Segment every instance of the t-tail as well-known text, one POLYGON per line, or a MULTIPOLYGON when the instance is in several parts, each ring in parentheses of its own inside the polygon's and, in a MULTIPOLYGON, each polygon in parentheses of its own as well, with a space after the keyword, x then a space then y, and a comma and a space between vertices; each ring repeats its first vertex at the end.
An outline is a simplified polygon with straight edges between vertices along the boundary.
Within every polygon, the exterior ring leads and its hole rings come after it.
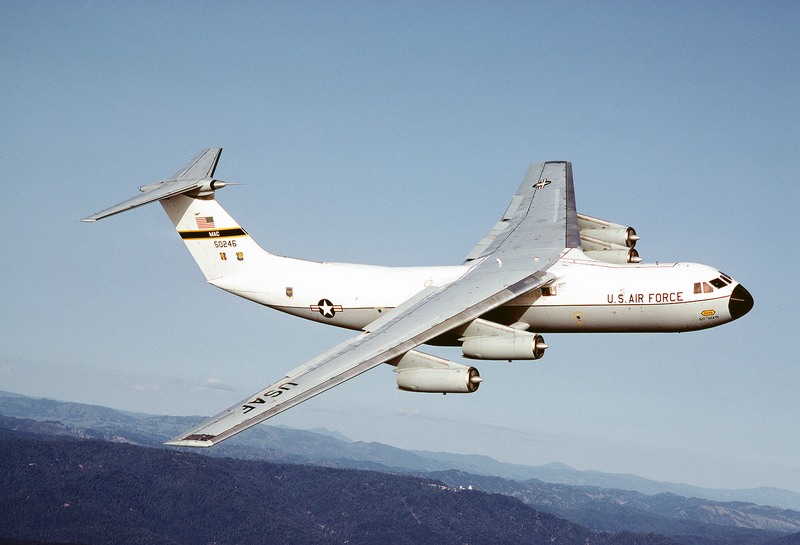
POLYGON ((215 283, 221 279, 250 273, 262 267, 265 261, 276 258, 261 248, 215 200, 215 191, 228 184, 212 177, 223 148, 209 148, 201 153, 169 179, 140 187, 141 194, 81 220, 91 222, 159 200, 208 281, 215 283))
POLYGON ((222 278, 247 274, 259 269, 264 270, 265 261, 274 257, 260 247, 230 215, 218 204, 213 195, 196 197, 186 194, 182 194, 160 201, 206 278, 211 283, 222 278))

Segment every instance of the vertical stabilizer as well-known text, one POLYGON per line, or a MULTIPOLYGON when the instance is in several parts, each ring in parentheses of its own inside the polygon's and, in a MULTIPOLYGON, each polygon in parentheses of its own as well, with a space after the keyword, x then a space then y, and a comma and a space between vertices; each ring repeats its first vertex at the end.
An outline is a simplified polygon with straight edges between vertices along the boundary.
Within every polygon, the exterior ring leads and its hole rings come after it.
POLYGON ((248 274, 263 267, 266 261, 273 256, 261 248, 216 201, 213 194, 196 198, 183 194, 160 201, 207 280, 213 280, 225 277, 248 274))

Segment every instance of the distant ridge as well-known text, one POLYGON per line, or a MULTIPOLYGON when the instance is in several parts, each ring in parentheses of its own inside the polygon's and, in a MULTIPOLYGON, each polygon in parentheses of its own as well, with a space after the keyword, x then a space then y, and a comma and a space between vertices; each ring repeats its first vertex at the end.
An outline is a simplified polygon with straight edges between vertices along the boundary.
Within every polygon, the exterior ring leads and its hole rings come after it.
MULTIPOLYGON (((262 424, 202 453, 208 455, 309 463, 331 466, 418 472, 457 470, 471 473, 521 481, 536 480, 573 486, 593 486, 607 489, 630 490, 650 495, 666 493, 726 502, 737 501, 800 510, 800 494, 788 490, 766 487, 739 490, 709 489, 683 484, 657 482, 630 474, 612 474, 595 471, 580 471, 558 462, 537 466, 530 466, 500 462, 484 455, 467 455, 439 452, 405 450, 379 443, 354 442, 336 431, 318 429, 305 431, 262 424)), ((186 417, 160 416, 121 412, 106 407, 36 398, 0 391, 0 414, 40 421, 57 421, 68 427, 95 430, 99 438, 109 439, 116 436, 125 441, 150 446, 157 446, 176 434, 201 422, 205 416, 186 417)))
POLYGON ((377 535, 390 542, 438 543, 455 542, 484 543, 575 543, 605 545, 789 545, 800 536, 800 513, 749 504, 710 504, 669 495, 647 496, 638 493, 533 482, 525 483, 455 471, 431 472, 418 476, 440 491, 482 491, 519 500, 536 511, 518 511, 518 504, 493 501, 479 505, 479 517, 463 515, 474 508, 461 501, 477 499, 470 495, 430 497, 415 517, 411 494, 417 496, 419 478, 381 472, 326 473, 307 464, 272 465, 279 470, 277 487, 290 486, 275 499, 264 491, 276 482, 262 472, 246 475, 250 461, 227 458, 217 465, 201 453, 184 449, 146 448, 112 442, 72 438, 70 432, 88 436, 97 431, 67 428, 63 424, 2 416, 0 422, 0 511, 10 516, 0 519, 0 534, 30 537, 46 536, 86 543, 154 543, 154 532, 169 542, 196 542, 198 534, 230 535, 233 543, 252 533, 252 518, 234 522, 227 513, 230 509, 260 512, 256 528, 263 527, 264 514, 274 517, 279 498, 278 518, 292 523, 270 536, 292 541, 341 543, 343 532, 350 532, 350 543, 374 543, 377 535), (425 520, 424 538, 398 516, 410 509, 418 524, 425 520), (347 521, 355 513, 370 520, 367 535, 347 521), (310 536, 322 527, 338 534, 339 539, 317 541, 310 536), (165 513, 176 510, 182 514, 177 525, 164 526, 165 513), (288 501, 303 513, 313 513, 315 517, 283 515, 288 501), (368 498, 369 509, 357 495, 377 486, 378 497, 368 498), (318 520, 316 502, 337 519, 318 520), (536 537, 520 531, 532 523, 538 528, 536 537), (286 497, 289 490, 306 491, 299 496, 286 497), (447 519, 446 525, 461 533, 454 535, 440 524, 447 519), (27 427, 48 434, 34 436, 27 427), (442 504, 442 499, 456 498, 456 503, 442 504), (290 479, 283 468, 294 468, 290 479), (89 533, 79 533, 84 526, 91 529, 89 533), (195 505, 194 497, 204 500, 195 505), (388 517, 381 512, 390 509, 388 517))

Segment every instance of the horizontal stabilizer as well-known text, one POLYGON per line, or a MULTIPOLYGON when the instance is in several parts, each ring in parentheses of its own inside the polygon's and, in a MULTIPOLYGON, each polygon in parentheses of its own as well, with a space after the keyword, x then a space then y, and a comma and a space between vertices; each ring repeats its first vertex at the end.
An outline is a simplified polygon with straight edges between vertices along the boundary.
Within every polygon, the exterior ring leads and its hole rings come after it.
POLYGON ((170 179, 154 184, 147 185, 140 188, 143 193, 118 204, 82 219, 79 221, 86 222, 91 222, 153 202, 172 197, 176 195, 194 191, 213 190, 227 184, 211 179, 223 148, 209 148, 201 153, 180 170, 170 179))
POLYGON ((221 154, 222 148, 208 148, 200 153, 186 165, 172 176, 169 180, 186 179, 201 179, 213 177, 215 170, 221 154))

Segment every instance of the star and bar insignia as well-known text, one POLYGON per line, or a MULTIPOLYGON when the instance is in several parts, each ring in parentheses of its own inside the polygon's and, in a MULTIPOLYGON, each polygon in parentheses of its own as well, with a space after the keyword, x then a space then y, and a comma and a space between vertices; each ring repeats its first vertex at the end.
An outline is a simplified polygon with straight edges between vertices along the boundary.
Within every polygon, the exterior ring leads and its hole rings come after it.
POLYGON ((327 299, 321 299, 317 305, 311 305, 311 310, 320 312, 321 315, 326 318, 333 318, 337 312, 342 312, 342 305, 334 305, 327 299))

